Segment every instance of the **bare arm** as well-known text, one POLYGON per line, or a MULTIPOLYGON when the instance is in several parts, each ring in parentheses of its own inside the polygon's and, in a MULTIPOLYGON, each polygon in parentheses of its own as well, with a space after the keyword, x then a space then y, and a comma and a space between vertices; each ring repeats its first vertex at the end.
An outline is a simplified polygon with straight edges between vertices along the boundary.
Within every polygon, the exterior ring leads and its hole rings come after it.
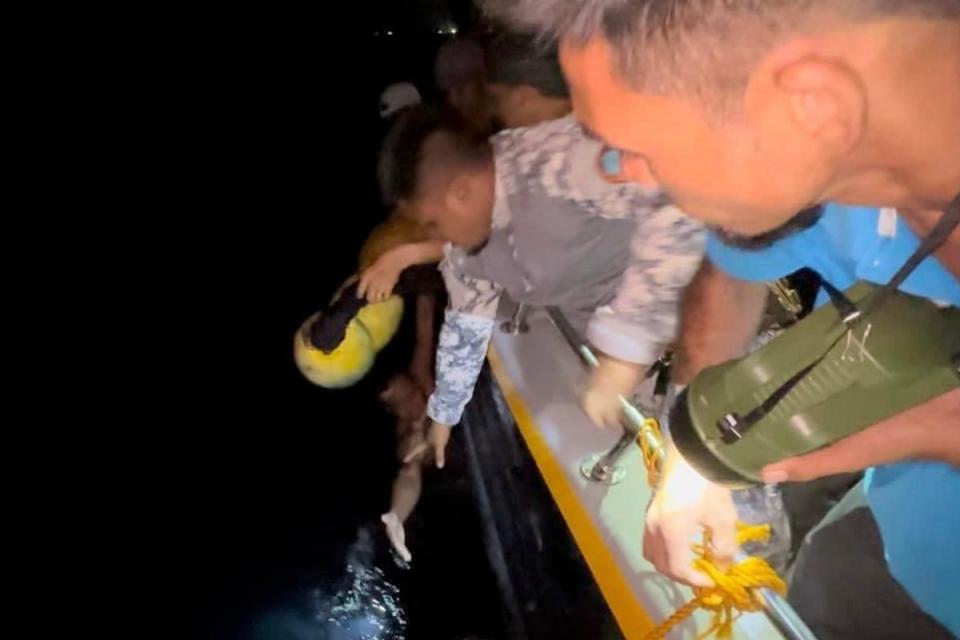
POLYGON ((391 294, 402 272, 407 268, 414 265, 440 261, 443 256, 443 242, 436 240, 428 240, 423 242, 403 244, 383 253, 361 275, 358 290, 358 295, 366 298, 371 302, 385 299, 391 294))
POLYGON ((960 389, 955 389, 843 439, 828 447, 806 455, 786 459, 767 466, 762 473, 765 482, 803 481, 837 473, 857 471, 872 466, 904 460, 917 459, 943 461, 960 468, 960 389))
POLYGON ((674 380, 679 384, 687 384, 703 369, 744 355, 757 332, 762 318, 768 292, 764 284, 739 280, 721 271, 705 259, 685 293, 681 309, 681 325, 678 340, 678 362, 674 380))
POLYGON ((443 257, 443 241, 437 240, 429 240, 398 247, 394 250, 400 252, 402 256, 406 258, 407 262, 406 266, 411 266, 417 264, 423 264, 440 261, 443 257))

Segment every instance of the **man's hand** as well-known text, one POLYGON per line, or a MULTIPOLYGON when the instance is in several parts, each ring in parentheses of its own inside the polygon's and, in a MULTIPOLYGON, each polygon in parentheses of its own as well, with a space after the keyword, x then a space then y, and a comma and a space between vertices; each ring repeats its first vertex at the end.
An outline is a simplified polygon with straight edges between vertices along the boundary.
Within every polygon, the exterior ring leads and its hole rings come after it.
POLYGON ((644 537, 644 557, 653 564, 658 571, 680 582, 694 586, 711 586, 712 582, 705 574, 693 568, 693 545, 699 541, 704 528, 710 529, 713 558, 722 566, 731 562, 736 550, 736 530, 737 514, 730 490, 706 481, 683 460, 672 446, 668 453, 667 465, 661 486, 648 508, 644 537))
POLYGON ((429 449, 433 450, 437 468, 442 469, 445 464, 445 450, 451 434, 451 426, 441 424, 431 420, 426 442, 422 442, 411 449, 404 459, 404 463, 408 463, 420 457, 429 449))
POLYGON ((391 295, 403 270, 409 265, 403 245, 384 253, 370 266, 361 274, 357 292, 359 297, 365 297, 369 303, 376 302, 384 300, 391 295))
POLYGON ((868 467, 908 459, 923 459, 944 461, 960 467, 960 389, 956 389, 874 425, 813 453, 785 459, 767 466, 761 471, 764 482, 805 481, 833 474, 863 470, 868 467))
POLYGON ((619 425, 623 410, 620 397, 629 399, 646 367, 636 364, 601 356, 598 367, 592 371, 588 388, 582 398, 583 409, 594 423, 602 427, 615 427, 619 425))

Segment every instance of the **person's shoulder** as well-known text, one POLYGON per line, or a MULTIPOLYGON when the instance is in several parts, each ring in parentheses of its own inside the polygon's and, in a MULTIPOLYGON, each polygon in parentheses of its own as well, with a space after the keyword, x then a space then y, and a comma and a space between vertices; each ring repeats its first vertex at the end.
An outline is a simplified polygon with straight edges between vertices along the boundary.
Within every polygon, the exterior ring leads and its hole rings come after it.
POLYGON ((564 191, 563 184, 569 172, 569 159, 576 134, 577 124, 571 119, 565 118, 559 121, 550 121, 531 127, 506 130, 492 137, 497 177, 506 197, 522 193, 528 196, 543 195, 551 197, 561 197, 564 191))
POLYGON ((564 140, 578 140, 585 136, 582 128, 571 115, 560 119, 547 121, 531 126, 503 130, 492 137, 495 153, 499 154, 511 152, 515 153, 537 151, 542 149, 544 143, 551 141, 555 143, 564 140))

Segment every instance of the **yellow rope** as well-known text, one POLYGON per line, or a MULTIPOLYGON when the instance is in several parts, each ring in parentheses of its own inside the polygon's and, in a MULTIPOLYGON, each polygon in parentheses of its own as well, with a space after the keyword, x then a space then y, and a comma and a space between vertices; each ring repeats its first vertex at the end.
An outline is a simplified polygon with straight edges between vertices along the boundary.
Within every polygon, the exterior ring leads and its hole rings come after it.
MULTIPOLYGON (((720 640, 732 638, 733 623, 740 613, 759 610, 764 606, 754 590, 758 588, 771 588, 783 595, 786 591, 785 583, 763 558, 750 557, 724 571, 714 564, 711 552, 709 531, 704 531, 704 544, 693 547, 698 556, 694 561, 694 567, 708 575, 715 584, 709 588, 694 587, 694 598, 684 605, 652 631, 645 636, 644 640, 663 640, 670 631, 700 608, 713 611, 712 625, 697 639, 702 640, 713 633, 720 640)), ((766 542, 770 535, 770 526, 737 524, 737 545, 758 541, 766 542)))
MULTIPOLYGON (((704 544, 693 547, 697 556, 694 561, 694 567, 707 574, 714 583, 710 588, 695 587, 693 598, 645 636, 643 640, 663 640, 671 630, 701 608, 714 612, 711 626, 697 638, 702 640, 714 633, 719 640, 732 638, 733 623, 741 613, 760 610, 763 605, 754 590, 758 588, 771 588, 783 595, 786 591, 786 585, 773 568, 763 558, 749 557, 724 571, 717 567, 712 556, 709 530, 704 530, 704 544)), ((657 419, 647 418, 637 439, 642 452, 650 486, 657 487, 659 483, 663 451, 662 447, 655 447, 651 442, 664 442, 657 419)), ((751 542, 768 542, 771 532, 770 525, 748 525, 738 522, 736 538, 738 546, 751 542)))
POLYGON ((662 443, 664 439, 661 432, 658 420, 654 418, 646 418, 640 432, 637 437, 637 441, 641 449, 643 459, 648 475, 648 482, 651 487, 658 487, 660 479, 660 465, 663 452, 662 448, 656 448, 650 443, 653 441, 662 443), (652 438, 645 435, 648 431, 652 434, 652 438))

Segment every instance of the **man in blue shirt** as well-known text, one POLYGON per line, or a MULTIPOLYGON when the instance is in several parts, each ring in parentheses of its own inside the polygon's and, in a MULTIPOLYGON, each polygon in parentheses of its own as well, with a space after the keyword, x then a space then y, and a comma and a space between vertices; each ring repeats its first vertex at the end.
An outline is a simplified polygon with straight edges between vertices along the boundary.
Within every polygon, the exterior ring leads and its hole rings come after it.
MULTIPOLYGON (((807 542, 799 558, 790 595, 791 601, 822 638, 860 633, 874 636, 869 630, 878 628, 890 635, 931 638, 948 637, 928 616, 932 616, 955 634, 960 634, 960 585, 955 571, 960 564, 960 549, 954 541, 960 526, 960 471, 946 463, 909 461, 870 468, 861 487, 856 487, 807 542), (883 569, 888 564, 894 583, 883 569), (917 605, 928 615, 918 614, 917 605)), ((828 282, 843 291, 859 279, 884 284, 918 247, 918 239, 895 210, 849 207, 830 204, 816 223, 765 248, 750 250, 730 246, 714 233, 706 245, 709 264, 698 277, 718 289, 751 288, 751 283, 773 280, 805 267, 813 268, 828 282), (715 268, 723 273, 707 273, 715 268)), ((942 303, 960 307, 960 283, 934 258, 926 258, 902 284, 901 290, 942 303)), ((688 316, 714 311, 706 303, 687 307, 688 316)), ((821 291, 817 304, 827 302, 826 293, 821 291)))

